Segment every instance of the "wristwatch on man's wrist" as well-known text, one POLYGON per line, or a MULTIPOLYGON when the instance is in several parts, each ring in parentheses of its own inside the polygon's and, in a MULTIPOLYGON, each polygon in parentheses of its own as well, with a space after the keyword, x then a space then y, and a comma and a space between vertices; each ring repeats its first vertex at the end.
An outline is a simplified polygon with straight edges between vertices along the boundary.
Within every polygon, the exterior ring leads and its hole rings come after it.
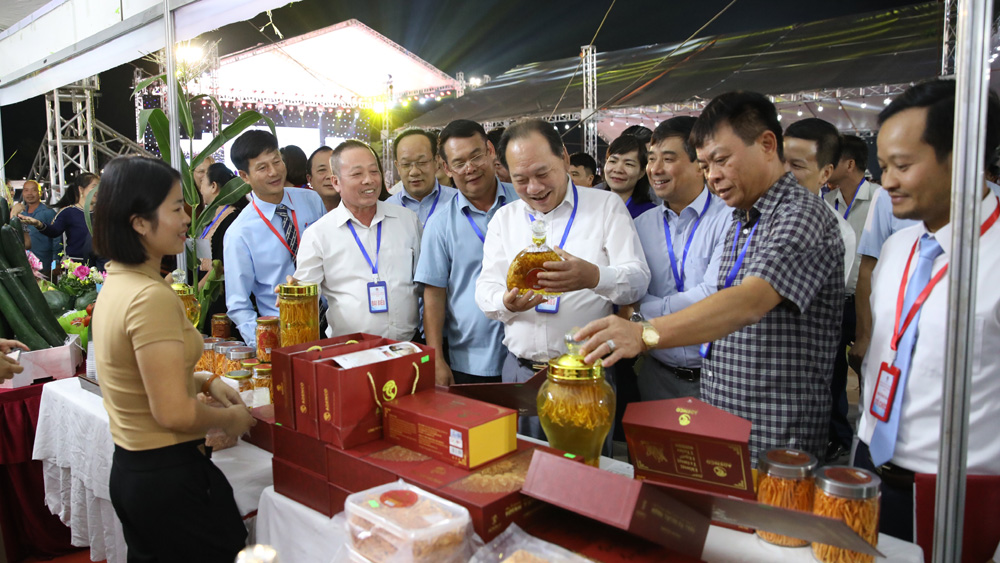
POLYGON ((660 340, 660 335, 653 325, 649 322, 644 320, 641 321, 642 329, 642 338, 646 351, 656 348, 660 340))

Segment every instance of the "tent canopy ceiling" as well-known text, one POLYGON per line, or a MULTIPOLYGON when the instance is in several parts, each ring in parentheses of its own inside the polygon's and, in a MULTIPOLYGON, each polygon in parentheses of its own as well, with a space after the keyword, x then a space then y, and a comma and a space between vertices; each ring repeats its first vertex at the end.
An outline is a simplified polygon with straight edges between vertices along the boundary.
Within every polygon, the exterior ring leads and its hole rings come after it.
POLYGON ((226 99, 242 99, 255 98, 287 103, 329 105, 345 100, 380 99, 385 96, 388 82, 392 83, 395 95, 411 92, 453 89, 458 85, 454 79, 357 20, 353 19, 323 29, 265 46, 248 49, 222 58, 219 73, 219 95, 226 99), (351 57, 337 56, 346 52, 364 52, 366 57, 351 57))
MULTIPOLYGON (((649 108, 668 104, 706 101, 726 91, 741 89, 776 95, 803 92, 827 92, 838 89, 859 89, 880 85, 906 84, 940 74, 942 4, 935 2, 881 12, 851 16, 760 31, 697 38, 679 47, 675 44, 660 44, 597 54, 597 98, 600 109, 649 108)), ((518 66, 472 92, 414 120, 410 125, 439 128, 454 119, 463 118, 483 122, 503 121, 524 116, 549 117, 571 76, 571 85, 557 112, 566 113, 580 112, 582 104, 582 73, 575 74, 581 59, 575 57, 518 66)), ((864 130, 881 97, 864 104, 871 110, 843 120, 855 125, 846 129, 864 130)), ((697 103, 686 113, 697 112, 697 103)), ((837 104, 838 96, 826 100, 837 104)))

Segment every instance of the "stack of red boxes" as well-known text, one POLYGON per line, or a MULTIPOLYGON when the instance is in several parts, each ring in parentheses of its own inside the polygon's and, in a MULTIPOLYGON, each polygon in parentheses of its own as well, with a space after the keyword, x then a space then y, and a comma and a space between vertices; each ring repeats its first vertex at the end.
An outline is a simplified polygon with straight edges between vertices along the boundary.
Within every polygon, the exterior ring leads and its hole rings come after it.
MULTIPOLYGON (((328 516, 342 512, 345 499, 350 494, 401 479, 468 508, 476 532, 487 542, 513 522, 523 523, 546 505, 521 494, 520 490, 534 451, 540 450, 563 455, 555 450, 521 440, 513 441, 516 412, 466 398, 426 389, 434 383, 434 357, 432 348, 420 347, 425 356, 418 359, 420 378, 410 386, 396 386, 400 397, 406 399, 414 388, 421 399, 412 401, 378 401, 377 410, 393 411, 392 419, 410 425, 413 414, 419 414, 421 426, 438 416, 455 416, 454 402, 469 410, 487 414, 486 418, 510 418, 508 454, 488 462, 477 462, 472 444, 478 440, 467 431, 460 439, 466 455, 455 458, 448 454, 455 449, 435 447, 432 443, 411 443, 404 433, 387 431, 384 439, 381 425, 361 432, 340 433, 340 440, 331 439, 322 429, 338 416, 338 403, 317 390, 316 378, 328 372, 328 379, 334 382, 331 357, 395 342, 365 334, 355 334, 305 345, 275 350, 273 359, 276 424, 273 428, 273 470, 275 491, 328 516)), ((404 363, 409 367, 412 363, 407 356, 404 363)))

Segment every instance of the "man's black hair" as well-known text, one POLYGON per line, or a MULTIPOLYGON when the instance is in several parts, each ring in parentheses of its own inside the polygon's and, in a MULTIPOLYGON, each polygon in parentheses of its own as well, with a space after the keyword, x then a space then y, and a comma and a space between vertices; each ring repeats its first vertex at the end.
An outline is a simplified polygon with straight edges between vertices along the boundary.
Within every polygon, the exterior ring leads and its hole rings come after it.
POLYGON ((840 160, 841 155, 840 140, 840 133, 833 124, 818 118, 806 118, 790 124, 783 134, 787 138, 795 138, 816 142, 816 157, 818 168, 822 169, 828 165, 836 167, 840 160))
POLYGON ((775 107, 769 99, 760 93, 747 91, 734 91, 719 95, 713 99, 699 116, 693 127, 691 135, 691 143, 696 149, 702 147, 723 125, 728 124, 734 132, 747 146, 751 145, 766 131, 770 131, 776 136, 778 157, 783 160, 783 138, 782 131, 775 107))
POLYGON ((846 134, 841 136, 841 151, 840 160, 842 161, 850 159, 855 161, 855 167, 863 173, 867 170, 869 150, 868 144, 862 139, 854 135, 846 134))
POLYGON ((553 124, 541 119, 534 118, 520 121, 510 126, 504 133, 497 149, 501 162, 505 167, 509 168, 506 158, 506 149, 511 141, 527 137, 533 133, 537 133, 544 137, 547 142, 552 153, 561 159, 566 152, 562 139, 553 124))
POLYGON ((452 120, 438 135, 438 149, 443 159, 447 162, 447 156, 445 148, 446 142, 452 138, 470 138, 478 135, 485 143, 489 138, 484 128, 477 122, 465 119, 452 120))
POLYGON ((398 146, 404 138, 414 135, 421 135, 425 137, 430 144, 432 158, 436 157, 438 152, 437 145, 438 141, 437 136, 434 132, 418 128, 410 128, 403 131, 397 135, 393 142, 393 158, 398 160, 398 146))
POLYGON ((595 158, 584 152, 577 152, 569 156, 571 166, 578 166, 583 168, 589 172, 592 175, 596 177, 597 171, 597 164, 595 158))
POLYGON ((698 118, 691 116, 676 116, 660 123, 653 131, 650 141, 652 145, 658 144, 669 138, 678 137, 682 139, 683 147, 685 153, 689 158, 692 163, 697 159, 696 152, 690 141, 691 132, 695 123, 698 118))
POLYGON ((251 130, 245 132, 239 136, 233 144, 230 150, 230 157, 237 169, 248 174, 249 161, 259 156, 263 153, 278 150, 278 142, 276 137, 268 131, 258 130, 251 130))

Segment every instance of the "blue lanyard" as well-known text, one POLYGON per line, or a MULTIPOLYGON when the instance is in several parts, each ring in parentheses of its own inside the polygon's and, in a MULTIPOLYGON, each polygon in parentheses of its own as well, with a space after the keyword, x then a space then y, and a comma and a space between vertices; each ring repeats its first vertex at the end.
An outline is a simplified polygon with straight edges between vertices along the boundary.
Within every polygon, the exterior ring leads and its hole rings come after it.
POLYGON ((425 226, 427 222, 433 214, 439 201, 442 189, 438 185, 438 191, 436 195, 431 208, 429 212, 422 225, 425 226))
POLYGON ((377 245, 376 249, 375 262, 373 263, 360 240, 352 223, 349 219, 347 224, 361 252, 371 268, 373 274, 377 280, 378 274, 378 255, 380 248, 382 228, 382 222, 380 221, 377 227, 377 245))
MULTIPOLYGON (((574 222, 578 206, 578 192, 574 182, 572 183, 574 201, 573 208, 568 222, 560 242, 559 247, 564 249, 569 234, 574 222)), ((529 215, 529 219, 533 222, 535 221, 535 217, 533 215, 529 215)))
POLYGON ((631 205, 632 201, 632 200, 634 196, 630 196, 626 202, 625 204, 627 208, 631 205))
POLYGON ((679 270, 674 250, 669 226, 665 213, 663 219, 665 234, 666 244, 677 291, 684 292, 684 280, 683 275, 688 254, 696 231, 711 202, 711 194, 707 194, 706 200, 702 210, 698 216, 690 232, 686 242, 679 270))
MULTIPOLYGON (((481 242, 485 243, 485 235, 480 229, 473 219, 467 208, 462 208, 462 211, 465 216, 476 234, 481 241, 481 242)), ((506 203, 505 199, 502 195, 499 199, 500 203, 500 207, 503 207, 506 203)))
POLYGON ((200 238, 204 239, 209 231, 212 227, 219 219, 224 212, 229 208, 229 205, 226 205, 219 211, 213 220, 204 230, 200 238))
MULTIPOLYGON (((759 219, 754 225, 749 234, 733 266, 725 280, 724 288, 731 287, 740 268, 743 262, 753 235, 759 223, 759 219)), ((739 233, 742 229, 742 222, 738 221, 733 243, 732 250, 733 254, 736 255, 736 249, 739 233)))
MULTIPOLYGON (((843 216, 846 221, 850 212, 856 199, 861 186, 866 180, 866 178, 863 178, 856 188, 854 195, 851 202, 847 207, 843 216)), ((839 211, 839 201, 835 201, 835 210, 839 211)))

